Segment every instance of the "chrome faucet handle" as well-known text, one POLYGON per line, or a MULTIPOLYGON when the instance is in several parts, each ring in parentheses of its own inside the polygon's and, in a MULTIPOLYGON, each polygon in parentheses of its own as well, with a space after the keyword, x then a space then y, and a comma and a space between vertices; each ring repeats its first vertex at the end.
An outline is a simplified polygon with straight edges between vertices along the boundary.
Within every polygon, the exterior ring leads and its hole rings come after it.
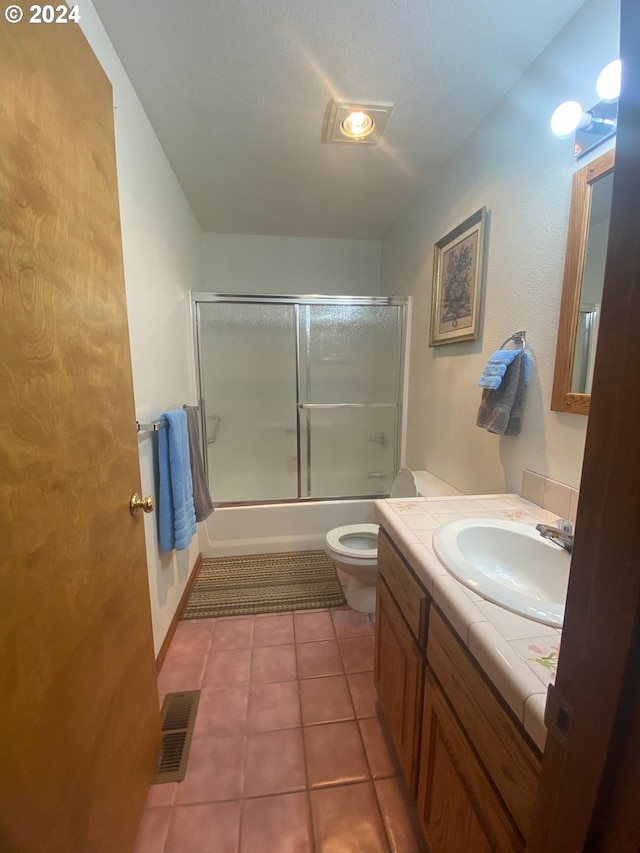
POLYGON ((571 520, 567 519, 557 519, 556 523, 556 527, 561 531, 568 534, 573 535, 574 531, 574 524, 571 520))

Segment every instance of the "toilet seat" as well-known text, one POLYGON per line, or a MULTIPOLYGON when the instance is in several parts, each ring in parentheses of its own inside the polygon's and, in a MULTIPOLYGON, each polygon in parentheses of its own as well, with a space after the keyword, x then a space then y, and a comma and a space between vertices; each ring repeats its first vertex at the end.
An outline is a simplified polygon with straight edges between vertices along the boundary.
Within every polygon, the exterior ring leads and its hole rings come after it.
POLYGON ((377 524, 365 523, 342 526, 332 529, 326 535, 326 545, 339 555, 364 562, 377 562, 377 539, 379 527, 377 524), (369 548, 361 546, 370 538, 373 547, 369 548), (353 539, 353 545, 349 547, 349 538, 353 539))
MULTIPOLYGON (((347 578, 344 593, 348 605, 354 610, 366 613, 374 613, 376 609, 376 584, 378 576, 378 544, 377 537, 379 526, 372 523, 342 525, 328 531, 325 536, 325 552, 336 568, 341 578, 347 578)), ((422 497, 423 493, 419 490, 414 472, 406 468, 402 468, 395 477, 390 496, 394 500, 422 497)), ((424 477, 426 484, 424 495, 435 494, 443 495, 461 494, 427 472, 420 472, 424 477), (439 491, 433 491, 433 484, 439 487, 439 491)))

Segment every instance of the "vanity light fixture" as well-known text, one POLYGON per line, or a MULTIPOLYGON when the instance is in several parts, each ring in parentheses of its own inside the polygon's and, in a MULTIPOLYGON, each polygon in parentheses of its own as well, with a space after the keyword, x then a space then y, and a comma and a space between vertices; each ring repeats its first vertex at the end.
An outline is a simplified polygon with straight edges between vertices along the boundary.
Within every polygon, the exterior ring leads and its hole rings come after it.
POLYGON ((608 101, 614 101, 618 99, 621 91, 621 79, 622 65, 620 59, 616 59, 605 66, 600 73, 596 82, 596 91, 601 100, 608 101))
POLYGON ((567 138, 575 133, 574 153, 577 159, 616 133, 617 125, 618 98, 620 93, 621 77, 621 63, 619 59, 610 63, 601 71, 596 84, 596 89, 601 101, 586 112, 578 101, 566 101, 555 110, 551 118, 551 130, 558 138, 567 138))
POLYGON ((377 144, 388 122, 393 107, 392 103, 366 102, 341 102, 333 100, 328 103, 324 128, 323 141, 357 144, 377 144))

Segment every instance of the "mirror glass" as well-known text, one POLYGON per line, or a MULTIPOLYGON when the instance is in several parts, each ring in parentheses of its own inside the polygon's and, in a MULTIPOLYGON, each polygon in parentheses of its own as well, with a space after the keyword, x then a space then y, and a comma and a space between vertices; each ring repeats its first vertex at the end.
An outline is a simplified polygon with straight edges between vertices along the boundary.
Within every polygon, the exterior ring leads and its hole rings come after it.
POLYGON ((590 395, 597 340, 609 227, 615 153, 612 148, 574 174, 573 182, 557 343, 555 368, 551 407, 553 411, 589 414, 590 395))
POLYGON ((613 183, 613 171, 592 184, 590 212, 577 322, 572 374, 571 391, 590 394, 595 356, 603 281, 609 230, 609 224, 613 183))

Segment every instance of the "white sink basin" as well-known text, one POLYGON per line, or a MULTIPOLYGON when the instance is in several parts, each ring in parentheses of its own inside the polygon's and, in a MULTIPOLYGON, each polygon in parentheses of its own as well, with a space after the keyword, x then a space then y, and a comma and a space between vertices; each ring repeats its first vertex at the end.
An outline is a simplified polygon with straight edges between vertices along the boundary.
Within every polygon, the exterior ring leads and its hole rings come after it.
POLYGON ((463 584, 488 600, 509 610, 546 625, 562 627, 570 564, 570 555, 565 549, 545 539, 531 526, 508 521, 474 518, 449 522, 442 525, 434 532, 433 541, 434 550, 449 572, 463 584))

